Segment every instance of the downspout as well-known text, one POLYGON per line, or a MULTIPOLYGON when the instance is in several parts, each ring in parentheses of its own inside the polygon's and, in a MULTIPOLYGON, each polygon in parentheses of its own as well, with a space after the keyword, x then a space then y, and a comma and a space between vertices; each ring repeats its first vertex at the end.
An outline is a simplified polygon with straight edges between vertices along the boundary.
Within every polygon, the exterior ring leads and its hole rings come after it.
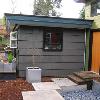
POLYGON ((88 67, 89 63, 89 46, 90 34, 90 29, 85 29, 85 49, 84 62, 84 66, 83 70, 86 71, 88 71, 89 65, 88 67))

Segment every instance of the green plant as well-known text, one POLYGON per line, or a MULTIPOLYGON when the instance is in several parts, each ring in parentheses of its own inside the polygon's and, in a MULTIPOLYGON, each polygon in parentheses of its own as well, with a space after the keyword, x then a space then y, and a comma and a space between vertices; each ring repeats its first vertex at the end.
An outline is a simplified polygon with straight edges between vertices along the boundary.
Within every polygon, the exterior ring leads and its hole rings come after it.
POLYGON ((59 11, 57 11, 61 6, 61 1, 63 0, 34 0, 34 7, 33 14, 36 15, 40 15, 51 16, 55 16, 59 17, 61 15, 59 11))
POLYGON ((12 32, 12 36, 15 37, 16 37, 16 32, 12 32))
POLYGON ((8 62, 11 63, 12 63, 13 57, 13 56, 12 52, 9 52, 8 55, 8 62))
POLYGON ((80 12, 80 17, 81 19, 85 19, 85 8, 84 6, 80 12))

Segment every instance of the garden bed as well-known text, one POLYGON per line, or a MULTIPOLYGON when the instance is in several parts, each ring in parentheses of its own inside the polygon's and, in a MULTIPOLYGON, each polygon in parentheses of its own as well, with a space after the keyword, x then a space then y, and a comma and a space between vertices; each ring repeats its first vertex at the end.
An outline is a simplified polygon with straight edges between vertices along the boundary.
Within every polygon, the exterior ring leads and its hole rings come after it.
MULTIPOLYGON (((32 85, 33 84, 28 83, 25 79, 19 78, 15 79, 17 80, 6 80, 8 81, 4 80, 6 81, 2 80, 0 82, 0 100, 23 100, 21 92, 24 91, 33 91, 34 89, 32 85)), ((46 77, 42 78, 42 81, 46 81, 47 82, 51 81, 51 78, 49 77, 46 77)))

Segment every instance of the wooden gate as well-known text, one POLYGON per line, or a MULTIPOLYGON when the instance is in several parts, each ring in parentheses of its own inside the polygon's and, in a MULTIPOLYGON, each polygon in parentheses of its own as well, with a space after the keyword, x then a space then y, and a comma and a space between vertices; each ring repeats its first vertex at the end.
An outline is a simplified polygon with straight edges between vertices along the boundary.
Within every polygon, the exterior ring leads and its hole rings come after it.
POLYGON ((100 32, 93 32, 93 38, 92 51, 92 66, 91 70, 96 72, 99 73, 100 67, 100 32))

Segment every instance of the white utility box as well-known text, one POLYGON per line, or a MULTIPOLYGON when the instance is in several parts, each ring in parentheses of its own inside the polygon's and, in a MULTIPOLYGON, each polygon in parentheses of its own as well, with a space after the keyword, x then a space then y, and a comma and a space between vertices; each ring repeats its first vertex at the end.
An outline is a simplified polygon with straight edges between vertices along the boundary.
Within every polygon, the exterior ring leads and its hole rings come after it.
POLYGON ((37 82, 41 82, 41 69, 38 67, 26 67, 26 80, 30 83, 37 82))

